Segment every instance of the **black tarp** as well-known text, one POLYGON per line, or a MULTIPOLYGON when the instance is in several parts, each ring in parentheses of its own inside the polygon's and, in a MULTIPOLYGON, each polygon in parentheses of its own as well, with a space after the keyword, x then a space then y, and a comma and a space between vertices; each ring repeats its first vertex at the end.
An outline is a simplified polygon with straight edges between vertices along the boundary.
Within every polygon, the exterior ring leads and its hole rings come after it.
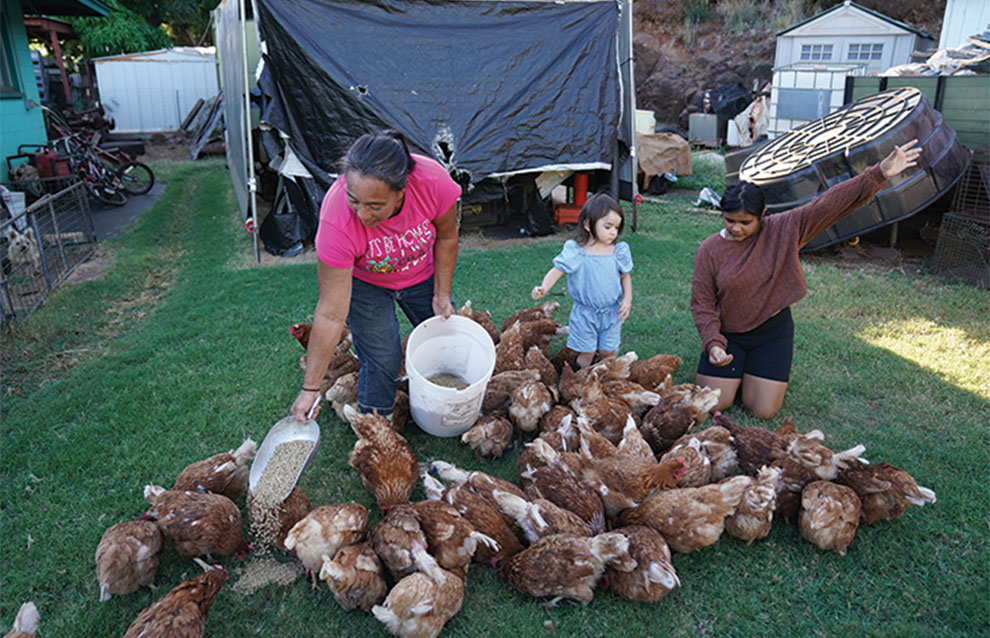
MULTIPOLYGON (((296 156, 312 174, 319 191, 329 187, 341 156, 355 139, 366 132, 392 127, 404 132, 414 150, 439 160, 465 187, 489 176, 553 168, 590 169, 611 167, 622 109, 617 46, 620 6, 613 0, 594 2, 437 1, 257 0, 257 23, 264 46, 261 88, 265 99, 261 120, 281 133, 266 136, 266 148, 289 141, 296 156)), ((301 213, 315 216, 315 209, 301 213)))

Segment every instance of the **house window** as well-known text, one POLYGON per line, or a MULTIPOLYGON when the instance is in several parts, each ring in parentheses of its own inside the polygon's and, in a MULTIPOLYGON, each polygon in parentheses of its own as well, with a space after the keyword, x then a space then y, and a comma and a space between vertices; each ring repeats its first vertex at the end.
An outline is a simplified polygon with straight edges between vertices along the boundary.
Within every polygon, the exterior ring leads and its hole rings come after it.
POLYGON ((832 59, 832 53, 833 45, 829 44, 806 44, 801 46, 800 60, 805 61, 826 61, 832 59))
POLYGON ((849 45, 848 60, 880 60, 882 57, 883 47, 882 43, 855 43, 849 45))

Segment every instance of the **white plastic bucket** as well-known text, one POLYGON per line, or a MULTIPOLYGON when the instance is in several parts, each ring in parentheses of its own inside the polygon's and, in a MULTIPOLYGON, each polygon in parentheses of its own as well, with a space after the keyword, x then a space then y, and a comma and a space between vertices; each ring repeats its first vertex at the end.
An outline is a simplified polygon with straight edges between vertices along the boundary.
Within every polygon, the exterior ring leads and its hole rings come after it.
POLYGON ((420 428, 433 436, 446 437, 458 435, 470 428, 478 419, 487 384, 493 372, 495 361, 495 348, 490 336, 479 324, 468 318, 456 315, 445 320, 440 317, 433 317, 423 322, 414 329, 409 338, 406 350, 406 371, 409 377, 409 395, 411 416, 420 428), (469 384, 465 389, 459 389, 441 386, 428 381, 428 377, 441 373, 456 375, 469 384))

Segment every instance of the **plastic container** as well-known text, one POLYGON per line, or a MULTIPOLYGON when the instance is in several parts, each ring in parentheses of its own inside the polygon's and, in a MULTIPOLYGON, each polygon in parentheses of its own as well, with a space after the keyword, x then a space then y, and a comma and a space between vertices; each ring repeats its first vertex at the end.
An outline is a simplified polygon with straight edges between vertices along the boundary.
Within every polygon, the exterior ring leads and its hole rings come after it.
POLYGON ((654 134, 656 125, 655 112, 651 110, 646 110, 636 109, 635 129, 637 133, 646 134, 654 134))
POLYGON ((471 427, 478 419, 487 384, 493 372, 495 361, 495 348, 491 338, 481 326, 471 319, 455 315, 445 320, 440 317, 433 317, 423 322, 412 331, 407 344, 405 368, 409 378, 410 411, 413 419, 422 430, 435 436, 446 437, 459 435, 471 427), (470 385, 460 390, 434 384, 426 379, 440 372, 458 376, 470 385))

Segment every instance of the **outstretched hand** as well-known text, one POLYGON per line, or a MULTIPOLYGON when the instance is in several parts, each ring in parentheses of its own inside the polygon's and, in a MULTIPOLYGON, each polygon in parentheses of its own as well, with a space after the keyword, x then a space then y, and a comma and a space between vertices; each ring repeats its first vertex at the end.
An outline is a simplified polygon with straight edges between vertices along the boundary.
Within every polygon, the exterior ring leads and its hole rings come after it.
POLYGON ((923 149, 922 147, 917 145, 918 140, 914 139, 904 144, 895 147, 888 156, 881 161, 880 168, 885 178, 890 178, 897 175, 906 169, 917 165, 916 161, 923 149))

